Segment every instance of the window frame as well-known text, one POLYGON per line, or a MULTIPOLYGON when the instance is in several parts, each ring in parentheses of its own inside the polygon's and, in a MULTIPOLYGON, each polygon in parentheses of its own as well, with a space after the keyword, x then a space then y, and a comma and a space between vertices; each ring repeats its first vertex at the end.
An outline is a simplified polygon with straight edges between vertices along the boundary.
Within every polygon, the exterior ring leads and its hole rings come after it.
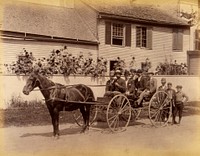
MULTIPOLYGON (((116 46, 125 47, 126 34, 124 33, 126 33, 125 28, 126 30, 126 27, 124 23, 115 22, 111 22, 111 44, 112 46, 116 46), (113 38, 114 34, 113 36, 114 26, 112 26, 116 24, 117 25, 122 25, 123 26, 122 30, 123 29, 122 45, 114 44, 113 43, 113 38)), ((120 35, 119 38, 121 37, 120 35)), ((117 37, 116 38, 117 40, 117 37)))
POLYGON ((147 30, 148 28, 144 26, 136 26, 136 47, 139 48, 147 48, 147 40, 148 42, 147 30), (144 41, 145 39, 145 42, 146 46, 143 46, 143 30, 145 27, 145 34, 146 32, 145 36, 146 34, 144 41), (139 46, 138 43, 138 30, 140 30, 139 35, 139 46))
MULTIPOLYGON (((153 26, 149 25, 148 26, 146 25, 136 25, 135 28, 135 47, 137 48, 149 50, 153 50, 153 26), (142 37, 138 37, 138 32, 137 34, 138 29, 143 30, 141 29, 145 28, 146 34, 145 33, 146 37, 145 39, 142 39, 142 37), (145 42, 146 46, 144 46, 143 42, 142 44, 143 40, 145 40, 146 44, 145 42), (140 38, 140 44, 136 43, 138 42, 138 38, 140 38)), ((140 36, 144 35, 141 33, 144 31, 140 31, 140 36)))

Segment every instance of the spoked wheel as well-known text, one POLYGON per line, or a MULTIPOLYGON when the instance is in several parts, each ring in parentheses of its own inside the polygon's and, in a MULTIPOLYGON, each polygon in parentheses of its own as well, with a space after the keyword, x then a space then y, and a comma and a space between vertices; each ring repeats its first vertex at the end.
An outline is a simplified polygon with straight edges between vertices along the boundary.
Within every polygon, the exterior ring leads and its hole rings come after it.
POLYGON ((126 130, 127 127, 130 121, 131 117, 131 106, 128 98, 122 94, 121 94, 114 96, 109 103, 107 108, 107 112, 106 117, 108 125, 112 132, 118 132, 126 130))
POLYGON ((133 120, 137 120, 139 117, 142 110, 142 108, 132 108, 132 118, 133 120))
POLYGON ((161 127, 165 126, 168 122, 171 116, 172 112, 172 104, 170 99, 167 93, 163 91, 157 91, 152 97, 149 104, 149 118, 152 124, 157 127, 161 127))
MULTIPOLYGON (((83 119, 81 112, 79 110, 75 110, 74 112, 73 110, 73 117, 75 121, 78 125, 82 127, 83 125, 84 120, 83 119)), ((97 112, 98 114, 97 110, 97 106, 93 106, 93 104, 90 109, 90 116, 89 125, 91 126, 94 122, 97 116, 97 112)))

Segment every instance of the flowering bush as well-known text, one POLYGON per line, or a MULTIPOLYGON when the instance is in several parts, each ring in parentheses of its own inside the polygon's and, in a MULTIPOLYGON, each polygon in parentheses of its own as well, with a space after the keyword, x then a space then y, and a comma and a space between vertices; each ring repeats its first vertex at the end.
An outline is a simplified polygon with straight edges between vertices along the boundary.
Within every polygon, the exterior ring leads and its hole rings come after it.
POLYGON ((104 76, 106 71, 107 71, 107 62, 108 61, 103 58, 98 58, 96 63, 91 57, 85 58, 81 52, 80 55, 76 57, 69 53, 66 46, 62 49, 58 50, 52 50, 49 57, 47 58, 43 57, 36 60, 33 56, 31 52, 27 52, 24 48, 22 53, 18 55, 18 60, 9 65, 5 63, 5 67, 6 67, 8 72, 12 73, 21 74, 28 74, 33 71, 32 70, 34 66, 35 66, 39 67, 39 71, 44 75, 63 74, 66 76, 73 74, 88 75, 97 77, 100 76, 104 76))
POLYGON ((187 65, 185 63, 177 64, 175 60, 175 63, 170 63, 166 62, 162 63, 159 64, 156 69, 156 73, 159 75, 184 75, 188 74, 188 72, 187 65))
POLYGON ((30 73, 32 71, 33 67, 33 62, 35 61, 35 57, 34 59, 32 52, 28 53, 30 52, 28 52, 24 49, 23 48, 23 52, 18 55, 18 57, 17 61, 12 63, 13 64, 5 64, 4 66, 6 67, 8 72, 10 73, 14 73, 18 75, 21 74, 25 74, 25 75, 30 73))

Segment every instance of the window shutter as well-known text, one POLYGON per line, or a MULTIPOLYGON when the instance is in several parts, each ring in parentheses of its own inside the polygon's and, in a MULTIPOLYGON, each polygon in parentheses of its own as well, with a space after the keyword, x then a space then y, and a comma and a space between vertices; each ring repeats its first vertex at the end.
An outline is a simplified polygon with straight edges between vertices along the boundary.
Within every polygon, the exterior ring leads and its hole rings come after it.
POLYGON ((183 30, 179 30, 178 32, 178 36, 177 43, 178 41, 177 50, 181 50, 182 52, 183 48, 183 30))
POLYGON ((195 50, 199 50, 199 44, 198 46, 199 42, 198 35, 199 31, 200 30, 195 30, 195 50))
POLYGON ((153 34, 152 36, 153 27, 148 27, 147 30, 147 47, 148 49, 152 49, 152 48, 153 34))
POLYGON ((141 47, 141 28, 140 27, 136 27, 136 47, 141 47))
POLYGON ((111 22, 105 22, 105 44, 111 44, 111 22))
POLYGON ((126 30, 125 37, 125 46, 131 46, 131 24, 126 24, 125 27, 126 25, 125 32, 126 30))
POLYGON ((177 41, 178 37, 177 39, 177 29, 173 29, 173 42, 172 40, 173 43, 172 44, 173 50, 177 50, 177 43, 178 45, 177 41))

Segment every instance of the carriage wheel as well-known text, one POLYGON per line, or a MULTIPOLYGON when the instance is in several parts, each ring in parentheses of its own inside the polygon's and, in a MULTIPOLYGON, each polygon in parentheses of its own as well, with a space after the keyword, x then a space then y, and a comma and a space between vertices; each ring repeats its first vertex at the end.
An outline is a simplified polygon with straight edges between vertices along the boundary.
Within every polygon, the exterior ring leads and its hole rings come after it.
MULTIPOLYGON (((73 117, 75 121, 77 124, 78 125, 82 127, 83 125, 83 118, 81 112, 79 110, 75 110, 74 112, 73 110, 73 117)), ((92 105, 90 109, 90 116, 89 125, 91 126, 94 122, 97 116, 97 112, 98 114, 97 110, 97 106, 92 105)))
POLYGON ((131 117, 131 106, 128 98, 122 94, 120 94, 115 96, 114 96, 109 103, 107 108, 107 112, 106 117, 108 125, 112 132, 118 132, 126 130, 126 128, 128 125, 130 121, 131 117))
POLYGON ((132 108, 132 118, 133 120, 137 120, 139 117, 142 110, 142 108, 136 108, 138 109, 132 108))
POLYGON ((172 112, 172 104, 170 99, 167 93, 163 91, 157 91, 152 97, 149 104, 149 118, 151 122, 154 126, 159 127, 165 126, 168 122, 171 116, 172 112))

